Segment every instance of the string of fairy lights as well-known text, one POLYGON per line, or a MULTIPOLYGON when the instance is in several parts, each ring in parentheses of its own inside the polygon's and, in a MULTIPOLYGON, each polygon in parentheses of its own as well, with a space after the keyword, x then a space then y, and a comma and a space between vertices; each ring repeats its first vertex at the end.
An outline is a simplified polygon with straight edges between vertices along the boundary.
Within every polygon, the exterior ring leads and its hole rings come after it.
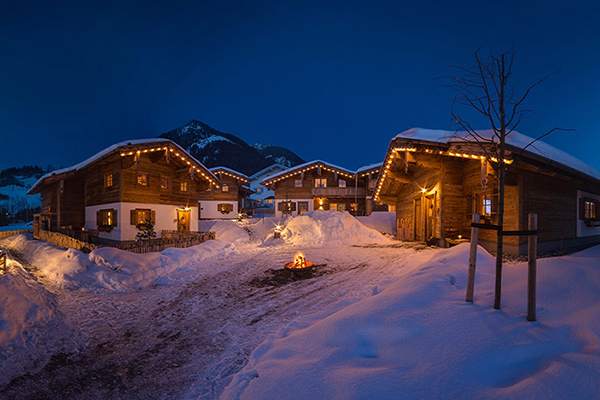
POLYGON ((250 182, 249 181, 249 179, 244 177, 240 175, 238 175, 228 172, 225 170, 217 168, 217 169, 212 170, 213 173, 216 173, 226 175, 236 179, 238 179, 244 183, 250 182))
POLYGON ((274 179, 272 179, 264 183, 266 185, 270 185, 280 181, 305 172, 313 169, 320 168, 326 171, 332 172, 345 177, 350 178, 354 178, 354 174, 344 172, 337 169, 331 168, 323 164, 316 164, 309 166, 293 171, 274 179))
POLYGON ((200 168, 194 165, 192 165, 192 161, 172 148, 168 146, 162 146, 164 147, 149 148, 126 152, 121 152, 120 155, 122 157, 134 155, 140 155, 144 153, 151 153, 155 152, 162 151, 168 152, 168 157, 174 156, 180 159, 181 161, 190 166, 194 173, 198 173, 207 180, 213 185, 217 188, 219 188, 216 181, 215 181, 200 168))
MULTIPOLYGON (((436 155, 440 155, 463 158, 470 159, 482 160, 482 161, 487 159, 485 155, 470 153, 462 153, 451 151, 446 151, 442 150, 425 148, 426 149, 418 149, 415 147, 397 147, 389 151, 383 164, 383 171, 380 175, 374 197, 374 199, 378 202, 380 193, 386 178, 395 158, 399 156, 403 153, 408 153, 412 152, 423 151, 428 154, 436 155)), ((514 160, 510 159, 504 159, 504 164, 512 164, 514 160)), ((497 158, 491 156, 490 160, 493 162, 497 162, 497 158)))

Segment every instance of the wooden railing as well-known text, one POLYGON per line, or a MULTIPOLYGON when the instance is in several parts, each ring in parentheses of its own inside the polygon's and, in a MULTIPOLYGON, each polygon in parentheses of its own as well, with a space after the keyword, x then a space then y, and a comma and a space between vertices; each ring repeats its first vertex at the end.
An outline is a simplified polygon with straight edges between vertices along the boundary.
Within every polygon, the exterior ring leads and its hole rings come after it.
POLYGON ((311 189, 311 195, 315 196, 324 197, 344 197, 365 196, 365 188, 361 187, 357 188, 353 187, 315 187, 311 189))

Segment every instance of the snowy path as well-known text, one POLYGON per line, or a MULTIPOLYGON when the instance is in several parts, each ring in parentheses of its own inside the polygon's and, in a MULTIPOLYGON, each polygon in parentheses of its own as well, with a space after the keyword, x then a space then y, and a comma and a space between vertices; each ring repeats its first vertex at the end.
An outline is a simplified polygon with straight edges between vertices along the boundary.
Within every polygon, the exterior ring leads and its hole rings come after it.
POLYGON ((234 256, 217 256, 203 262, 210 264, 211 272, 199 278, 182 279, 182 283, 165 286, 158 285, 130 293, 93 293, 76 290, 58 290, 58 307, 68 325, 80 335, 85 347, 81 352, 55 355, 50 363, 39 373, 14 380, 1 393, 6 398, 51 398, 60 397, 93 399, 124 398, 215 398, 222 392, 232 376, 246 364, 249 354, 264 338, 298 317, 319 312, 334 313, 336 303, 348 304, 370 295, 399 273, 405 264, 427 257, 424 253, 404 248, 368 248, 344 246, 302 249, 310 260, 319 265, 317 277, 283 284, 268 280, 266 270, 279 269, 290 260, 298 249, 290 246, 268 247, 246 245, 234 256))

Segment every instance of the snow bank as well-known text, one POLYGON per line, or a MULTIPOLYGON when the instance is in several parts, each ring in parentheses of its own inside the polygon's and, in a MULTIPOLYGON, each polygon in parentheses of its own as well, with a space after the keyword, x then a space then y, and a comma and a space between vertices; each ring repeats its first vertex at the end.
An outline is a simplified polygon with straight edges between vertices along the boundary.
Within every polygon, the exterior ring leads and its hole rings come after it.
POLYGON ((233 244, 241 244, 246 243, 250 240, 248 232, 244 229, 240 223, 234 220, 204 220, 199 222, 199 231, 209 232, 210 231, 215 232, 216 239, 233 244))
POLYGON ((374 212, 368 216, 359 216, 355 218, 364 225, 381 233, 395 235, 396 233, 396 212, 374 212))
POLYGON ((4 384, 14 377, 27 372, 31 373, 45 364, 53 353, 76 346, 75 341, 55 310, 54 301, 54 296, 32 278, 30 274, 18 263, 9 259, 7 265, 7 270, 4 274, 0 274, 0 372, 0 385, 4 384))
POLYGON ((464 302, 469 246, 464 244, 437 253, 428 261, 416 268, 407 268, 402 277, 384 290, 324 318, 298 320, 269 337, 251 354, 248 364, 234 376, 221 398, 228 399, 284 398, 303 399, 371 398, 382 399, 413 398, 423 399, 513 398, 578 399, 597 398, 600 388, 597 377, 600 366, 600 291, 600 247, 574 256, 540 261, 538 292, 538 323, 527 322, 524 317, 526 293, 526 263, 504 265, 503 311, 493 310, 494 260, 479 248, 474 305, 464 302))
POLYGON ((338 244, 352 245, 365 244, 387 244, 391 242, 380 233, 373 229, 367 227, 356 220, 353 216, 346 212, 340 212, 332 210, 328 211, 322 211, 318 210, 303 214, 299 216, 289 218, 285 220, 284 227, 281 233, 281 238, 289 244, 297 246, 318 246, 338 244))
POLYGON ((23 259, 38 270, 42 277, 51 283, 63 288, 92 290, 105 289, 113 291, 127 291, 140 289, 155 284, 168 284, 186 274, 197 277, 211 269, 204 261, 217 255, 235 251, 231 244, 218 240, 213 240, 194 246, 183 249, 169 248, 159 252, 143 254, 137 254, 113 248, 105 247, 93 251, 88 255, 74 249, 64 249, 42 241, 32 240, 30 235, 17 235, 1 240, 0 244, 21 255, 23 259))

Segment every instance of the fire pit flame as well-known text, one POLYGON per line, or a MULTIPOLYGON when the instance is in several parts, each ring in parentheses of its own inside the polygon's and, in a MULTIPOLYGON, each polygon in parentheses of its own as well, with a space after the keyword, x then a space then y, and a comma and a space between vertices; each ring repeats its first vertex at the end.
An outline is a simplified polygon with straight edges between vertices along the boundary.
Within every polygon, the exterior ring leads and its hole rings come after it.
POLYGON ((297 253, 294 257, 294 261, 289 263, 285 264, 285 268, 287 269, 294 270, 305 270, 309 269, 313 267, 314 263, 309 261, 306 261, 305 256, 301 253, 297 253))

